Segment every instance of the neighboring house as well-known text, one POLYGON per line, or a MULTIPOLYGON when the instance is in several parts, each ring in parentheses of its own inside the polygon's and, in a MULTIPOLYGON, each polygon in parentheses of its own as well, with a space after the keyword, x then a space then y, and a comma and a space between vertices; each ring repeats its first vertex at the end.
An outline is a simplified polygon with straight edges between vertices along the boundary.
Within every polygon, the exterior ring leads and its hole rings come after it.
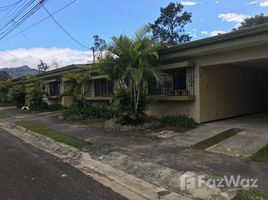
MULTIPOLYGON (((153 79, 148 82, 148 94, 158 102, 151 107, 146 111, 150 115, 162 116, 165 115, 175 115, 184 114, 194 118, 198 123, 233 117, 246 114, 265 111, 268 111, 268 25, 266 24, 229 33, 184 44, 161 50, 158 68, 166 73, 161 76, 161 84, 157 84, 153 79)), ((85 71, 86 74, 92 65, 72 65, 37 75, 37 77, 45 81, 47 84, 46 88, 48 96, 51 102, 60 102, 60 95, 64 89, 64 85, 68 81, 63 78, 64 73, 79 71, 85 71)), ((113 83, 107 80, 105 75, 92 76, 85 85, 82 90, 87 100, 92 101, 110 101, 113 94, 113 83)), ((67 106, 71 104, 71 100, 66 97, 61 100, 62 105, 67 106)))
MULTIPOLYGON (((44 90, 46 101, 50 104, 61 104, 68 107, 72 104, 72 98, 62 95, 66 87, 68 87, 69 82, 64 76, 65 74, 72 73, 80 72, 85 73, 89 73, 92 66, 91 64, 81 64, 79 65, 72 65, 53 70, 35 75, 35 79, 41 80, 44 84, 44 90)), ((112 99, 113 93, 113 83, 107 80, 107 76, 103 75, 97 75, 93 76, 90 76, 90 78, 84 85, 81 89, 81 91, 86 99, 90 101, 108 101, 108 102, 112 99)), ((32 80, 27 77, 20 77, 22 78, 13 79, 13 83, 20 83, 26 85, 26 87, 32 85, 32 80)))

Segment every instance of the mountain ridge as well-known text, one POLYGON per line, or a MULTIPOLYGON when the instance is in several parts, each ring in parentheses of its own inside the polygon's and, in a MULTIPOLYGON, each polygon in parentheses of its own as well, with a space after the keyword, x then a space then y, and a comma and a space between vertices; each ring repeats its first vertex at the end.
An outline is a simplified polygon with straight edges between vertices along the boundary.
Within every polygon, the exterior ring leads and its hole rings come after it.
POLYGON ((30 68, 29 66, 25 65, 22 66, 13 68, 6 67, 4 68, 0 68, 0 71, 3 71, 9 74, 9 75, 12 79, 17 78, 24 76, 30 75, 34 75, 38 73, 38 70, 36 69, 30 68))

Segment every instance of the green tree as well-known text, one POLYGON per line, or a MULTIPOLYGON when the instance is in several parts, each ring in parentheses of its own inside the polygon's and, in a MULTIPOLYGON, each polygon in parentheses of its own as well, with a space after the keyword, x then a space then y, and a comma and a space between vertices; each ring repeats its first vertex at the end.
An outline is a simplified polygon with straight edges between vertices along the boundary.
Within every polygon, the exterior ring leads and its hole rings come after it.
POLYGON ((149 27, 144 27, 141 31, 137 32, 134 39, 129 38, 128 36, 122 35, 118 37, 113 37, 112 42, 107 49, 107 53, 104 58, 100 58, 96 66, 99 73, 108 75, 108 78, 116 83, 115 86, 116 93, 113 102, 115 108, 124 120, 140 120, 145 116, 144 112, 147 105, 148 105, 147 90, 147 86, 146 82, 149 78, 154 77, 158 80, 159 71, 154 67, 153 63, 155 63, 158 58, 158 52, 160 45, 157 40, 148 36, 150 29, 149 27))
POLYGON ((98 59, 98 57, 102 57, 103 52, 107 46, 106 41, 103 39, 98 36, 100 35, 95 35, 93 36, 94 42, 94 46, 92 47, 93 53, 93 63, 95 63, 96 56, 98 59))
POLYGON ((268 16, 266 16, 262 13, 258 15, 256 15, 253 17, 246 18, 243 22, 241 22, 240 26, 238 28, 234 29, 234 31, 239 30, 246 28, 252 27, 254 26, 263 24, 268 23, 268 16))
POLYGON ((9 91, 8 95, 13 102, 14 100, 14 102, 18 108, 19 108, 25 105, 26 94, 26 90, 24 86, 23 85, 19 85, 15 84, 16 85, 13 85, 9 91))
POLYGON ((187 24, 192 22, 191 20, 192 14, 186 11, 183 11, 184 6, 182 4, 178 3, 170 3, 168 6, 160 9, 161 13, 159 18, 152 24, 149 24, 152 29, 152 31, 153 37, 158 39, 162 41, 167 45, 177 45, 191 40, 191 36, 190 35, 186 33, 184 28, 187 24))
POLYGON ((45 110, 47 106, 46 102, 44 100, 44 86, 42 82, 37 80, 35 80, 34 82, 33 80, 33 85, 28 88, 27 89, 26 96, 26 100, 30 109, 32 110, 41 111, 45 110))
POLYGON ((69 96, 73 98, 75 105, 79 99, 83 99, 83 96, 82 87, 89 78, 89 76, 87 73, 83 73, 77 72, 79 73, 71 73, 64 75, 64 79, 65 78, 68 80, 67 83, 64 84, 66 85, 64 91, 64 92, 62 96, 69 96))
POLYGON ((37 67, 38 67, 39 73, 45 72, 51 67, 42 60, 40 60, 40 62, 37 67))

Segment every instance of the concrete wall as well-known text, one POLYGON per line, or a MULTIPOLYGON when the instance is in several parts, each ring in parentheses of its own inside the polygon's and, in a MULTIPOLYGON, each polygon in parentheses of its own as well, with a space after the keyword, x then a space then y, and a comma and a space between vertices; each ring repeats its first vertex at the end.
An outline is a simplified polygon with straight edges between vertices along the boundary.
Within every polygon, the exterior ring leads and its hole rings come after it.
POLYGON ((268 79, 267 72, 261 69, 254 68, 254 66, 250 67, 224 65, 220 66, 200 67, 200 121, 203 122, 226 118, 257 112, 268 110, 268 79))

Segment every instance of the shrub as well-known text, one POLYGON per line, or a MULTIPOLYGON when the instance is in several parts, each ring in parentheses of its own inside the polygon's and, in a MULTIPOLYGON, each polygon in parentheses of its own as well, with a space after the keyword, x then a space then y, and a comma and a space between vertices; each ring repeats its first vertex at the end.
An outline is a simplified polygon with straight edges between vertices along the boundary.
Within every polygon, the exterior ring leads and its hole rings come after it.
POLYGON ((51 104, 47 106, 47 110, 50 111, 57 111, 62 110, 62 106, 60 104, 56 103, 57 104, 51 104))
POLYGON ((5 104, 8 103, 8 93, 11 86, 11 82, 9 81, 0 81, 0 102, 5 103, 5 104))
POLYGON ((185 128, 189 129, 193 128, 197 126, 197 124, 194 120, 194 119, 187 117, 189 116, 183 115, 179 115, 177 116, 166 116, 160 119, 162 122, 168 125, 175 126, 178 128, 185 128))
POLYGON ((20 85, 13 85, 9 91, 8 95, 11 100, 12 101, 13 101, 18 108, 19 108, 25 105, 25 101, 26 95, 25 87, 20 85))
POLYGON ((43 91, 42 86, 40 82, 35 82, 33 86, 28 89, 27 92, 26 97, 28 105, 31 110, 40 111, 44 111, 47 107, 47 103, 44 101, 43 96, 43 91))
POLYGON ((147 122, 142 124, 137 125, 125 124, 121 124, 119 120, 117 119, 109 119, 111 120, 107 120, 104 125, 105 128, 115 130, 124 133, 135 133, 139 132, 141 133, 145 131, 149 130, 152 128, 160 127, 161 126, 161 122, 156 120, 156 121, 147 122))
POLYGON ((65 109, 62 111, 62 115, 65 120, 82 120, 94 118, 109 119, 113 118, 115 115, 115 114, 111 106, 106 104, 90 103, 83 99, 77 101, 76 104, 73 105, 69 108, 65 109))
POLYGON ((133 108, 133 103, 129 93, 124 90, 118 90, 116 95, 113 99, 113 103, 112 104, 115 111, 118 115, 121 124, 135 124, 142 123, 146 121, 147 117, 145 114, 145 111, 148 106, 154 102, 151 99, 144 95, 140 96, 139 105, 137 110, 137 114, 133 108))

